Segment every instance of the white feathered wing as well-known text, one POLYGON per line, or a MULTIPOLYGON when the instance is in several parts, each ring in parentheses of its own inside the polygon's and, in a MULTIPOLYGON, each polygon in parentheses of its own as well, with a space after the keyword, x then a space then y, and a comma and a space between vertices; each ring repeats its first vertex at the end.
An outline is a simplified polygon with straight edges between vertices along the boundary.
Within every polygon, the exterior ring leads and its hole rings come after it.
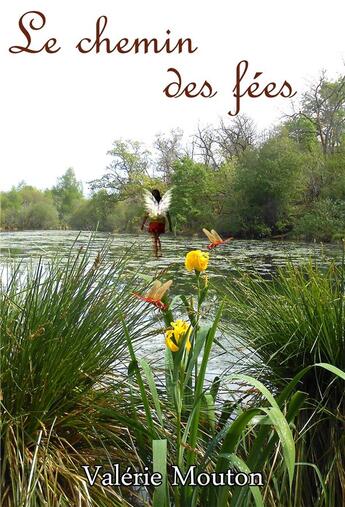
POLYGON ((144 189, 144 204, 146 209, 148 213, 151 218, 165 216, 171 204, 172 192, 173 189, 171 187, 164 195, 159 203, 157 201, 153 195, 148 190, 144 189))

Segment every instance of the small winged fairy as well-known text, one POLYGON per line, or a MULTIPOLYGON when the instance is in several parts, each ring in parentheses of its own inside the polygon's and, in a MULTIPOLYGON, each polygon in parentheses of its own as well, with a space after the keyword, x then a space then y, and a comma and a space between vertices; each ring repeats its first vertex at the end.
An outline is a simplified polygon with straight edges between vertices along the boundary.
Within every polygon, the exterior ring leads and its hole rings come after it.
POLYGON ((210 250, 218 246, 226 243, 232 240, 233 238, 234 237, 230 237, 226 239, 224 239, 214 230, 213 229, 210 231, 204 228, 202 230, 209 240, 210 244, 206 247, 210 250))
POLYGON ((172 193, 172 189, 168 190, 162 197, 158 189, 154 189, 150 192, 145 189, 144 192, 144 203, 146 211, 141 227, 142 231, 148 218, 149 220, 148 231, 152 236, 154 253, 155 257, 160 257, 162 254, 160 235, 165 233, 166 218, 168 221, 170 232, 172 232, 171 218, 168 210, 171 203, 172 193))
POLYGON ((173 283, 171 279, 163 283, 158 280, 155 280, 152 285, 148 293, 144 295, 134 292, 133 295, 139 299, 145 302, 153 305, 159 309, 163 311, 167 310, 168 306, 162 302, 163 297, 173 283))

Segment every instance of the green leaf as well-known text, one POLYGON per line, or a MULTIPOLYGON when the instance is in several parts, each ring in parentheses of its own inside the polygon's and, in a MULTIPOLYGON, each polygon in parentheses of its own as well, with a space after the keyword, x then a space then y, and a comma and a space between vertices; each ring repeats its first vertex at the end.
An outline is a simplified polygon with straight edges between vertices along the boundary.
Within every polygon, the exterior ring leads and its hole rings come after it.
POLYGON ((314 365, 325 369, 336 375, 342 379, 345 380, 345 372, 338 368, 330 364, 326 363, 317 363, 314 365))
MULTIPOLYGON (((234 466, 237 470, 248 475, 252 472, 251 471, 244 461, 235 454, 226 454, 221 456, 228 460, 230 465, 234 466)), ((253 497, 256 507, 264 507, 263 499, 260 490, 259 486, 249 486, 249 489, 253 497)))
POLYGON ((184 382, 185 386, 188 383, 189 379, 192 374, 195 365, 196 365, 199 356, 203 347, 208 334, 212 326, 200 326, 195 335, 191 358, 190 358, 186 372, 184 382))
POLYGON ((163 440, 153 440, 152 444, 153 456, 153 472, 157 472, 161 474, 162 478, 162 484, 156 487, 154 492, 153 499, 153 507, 169 507, 169 500, 167 482, 167 440, 165 439, 163 440))
POLYGON ((207 392, 204 396, 206 413, 209 425, 213 433, 215 430, 216 424, 216 420, 215 407, 214 400, 212 395, 208 393, 207 392))
MULTIPOLYGON (((212 326, 207 334, 206 339, 203 356, 198 376, 196 382, 194 400, 195 405, 192 414, 190 415, 191 421, 191 432, 189 440, 189 444, 194 450, 196 443, 199 425, 200 407, 203 388, 207 365, 217 328, 223 309, 223 304, 221 304, 217 312, 212 326)), ((188 467, 193 463, 195 458, 194 451, 188 453, 188 467)))
MULTIPOLYGON (((242 436, 242 434, 251 420, 260 413, 260 409, 249 409, 236 418, 234 422, 231 425, 225 436, 221 450, 216 463, 216 473, 226 472, 228 465, 227 459, 222 456, 234 453, 237 447, 238 443, 242 436)), ((229 486, 221 486, 223 487, 212 488, 210 495, 210 507, 222 507, 227 505, 229 486)))
POLYGON ((277 402, 267 388, 259 381, 247 375, 231 375, 230 380, 243 380, 252 385, 260 391, 271 404, 272 408, 259 408, 268 415, 278 434, 282 444, 283 453, 289 475, 290 487, 292 486, 293 477, 294 475, 295 453, 295 446, 293 437, 289 425, 279 407, 277 402))
POLYGON ((295 445, 291 430, 283 414, 278 407, 267 408, 261 408, 268 416, 272 422, 279 437, 281 442, 284 458, 287 468, 289 477, 290 487, 291 489, 294 476, 295 458, 295 445))
POLYGON ((216 400, 220 385, 220 377, 218 376, 216 376, 213 381, 212 384, 210 391, 210 393, 212 396, 214 401, 216 401, 216 400))
POLYGON ((160 404, 159 397, 154 379, 151 367, 150 366, 143 358, 139 362, 145 374, 147 381, 151 394, 159 421, 162 427, 163 427, 164 423, 163 422, 163 417, 160 404))
POLYGON ((319 468, 314 464, 312 463, 301 462, 297 462, 295 466, 307 466, 313 468, 318 478, 323 491, 323 493, 325 500, 325 506, 329 505, 328 500, 328 490, 326 485, 319 468))

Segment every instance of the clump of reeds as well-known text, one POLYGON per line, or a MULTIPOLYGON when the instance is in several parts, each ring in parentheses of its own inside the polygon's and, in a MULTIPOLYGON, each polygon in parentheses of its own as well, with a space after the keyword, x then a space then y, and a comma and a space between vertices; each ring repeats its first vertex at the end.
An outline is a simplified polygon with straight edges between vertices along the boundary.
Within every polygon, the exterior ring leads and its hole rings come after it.
POLYGON ((96 257, 88 247, 66 258, 47 261, 42 258, 30 267, 17 266, 4 284, 1 299, 1 472, 0 480, 1 504, 5 507, 47 506, 126 505, 130 494, 113 488, 104 489, 97 484, 90 488, 83 473, 82 465, 107 464, 116 462, 141 466, 134 448, 129 439, 128 427, 142 429, 132 416, 126 372, 120 364, 126 356, 126 344, 122 321, 124 315, 133 341, 146 336, 149 323, 145 309, 138 313, 136 301, 130 297, 134 282, 133 277, 124 274, 126 263, 124 257, 113 264, 105 262, 106 246, 96 257))
POLYGON ((332 261, 325 267, 311 261, 298 267, 291 263, 278 271, 272 280, 265 280, 261 277, 240 273, 224 285, 221 292, 227 298, 226 310, 231 329, 251 352, 253 360, 251 366, 252 374, 263 380, 278 396, 289 382, 299 378, 297 387, 307 395, 307 402, 296 418, 296 446, 297 460, 302 463, 298 468, 294 488, 294 506, 322 505, 336 506, 345 503, 345 454, 344 450, 345 418, 345 405, 344 382, 338 375, 334 376, 335 367, 345 372, 345 294, 344 290, 345 270, 344 260, 339 263, 332 261), (333 370, 316 367, 311 368, 301 377, 299 372, 317 363, 327 363, 333 366, 333 370))

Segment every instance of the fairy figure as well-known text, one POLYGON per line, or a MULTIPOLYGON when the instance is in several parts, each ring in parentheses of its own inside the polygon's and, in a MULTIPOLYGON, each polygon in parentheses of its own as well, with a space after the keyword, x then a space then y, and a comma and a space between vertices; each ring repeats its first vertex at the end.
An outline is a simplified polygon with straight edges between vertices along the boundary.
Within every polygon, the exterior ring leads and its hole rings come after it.
POLYGON ((210 244, 206 247, 210 250, 218 246, 226 243, 234 239, 235 238, 231 237, 224 239, 213 229, 210 231, 204 228, 202 230, 209 240, 210 244))
POLYGON ((146 209, 146 213, 142 223, 141 229, 142 231, 148 218, 150 219, 148 227, 148 232, 152 234, 153 242, 154 256, 158 257, 162 256, 162 251, 161 246, 160 235, 165 233, 166 218, 168 221, 170 232, 172 232, 171 218, 168 210, 171 202, 172 193, 172 189, 168 190, 162 198, 159 189, 154 189, 150 192, 144 188, 144 204, 146 209))
POLYGON ((170 287, 174 281, 169 280, 164 283, 160 282, 159 280, 155 280, 150 289, 148 293, 144 295, 134 292, 133 295, 139 299, 143 301, 153 305, 157 308, 163 311, 167 310, 168 307, 169 306, 162 302, 163 297, 170 287))

